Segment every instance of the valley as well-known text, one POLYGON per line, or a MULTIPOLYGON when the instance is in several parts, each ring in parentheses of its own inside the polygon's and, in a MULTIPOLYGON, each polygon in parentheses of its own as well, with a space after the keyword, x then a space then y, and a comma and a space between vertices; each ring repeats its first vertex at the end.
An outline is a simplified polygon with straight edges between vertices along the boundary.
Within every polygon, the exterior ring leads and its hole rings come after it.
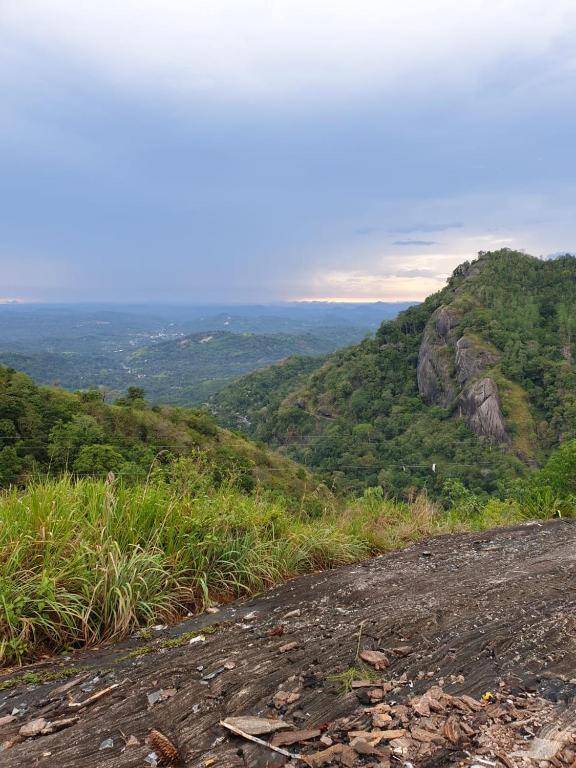
POLYGON ((188 405, 203 403, 209 396, 238 377, 293 355, 322 356, 342 346, 356 342, 375 331, 382 319, 395 316, 408 303, 334 304, 301 302, 292 304, 219 306, 157 305, 128 306, 104 305, 0 305, 0 363, 27 373, 40 383, 56 384, 70 390, 100 389, 111 400, 130 386, 143 386, 152 402, 188 405))

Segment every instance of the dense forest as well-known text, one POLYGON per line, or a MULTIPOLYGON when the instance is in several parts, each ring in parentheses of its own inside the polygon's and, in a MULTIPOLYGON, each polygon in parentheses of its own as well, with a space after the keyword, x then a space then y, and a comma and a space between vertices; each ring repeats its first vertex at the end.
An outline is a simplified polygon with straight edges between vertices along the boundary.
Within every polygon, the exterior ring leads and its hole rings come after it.
POLYGON ((213 398, 212 409, 224 422, 276 447, 315 470, 342 489, 358 489, 379 485, 392 495, 410 495, 411 489, 424 487, 438 495, 454 481, 475 492, 495 492, 543 462, 554 447, 576 435, 576 373, 574 357, 576 326, 576 257, 566 256, 544 261, 507 249, 481 254, 477 260, 458 267, 443 290, 381 325, 375 337, 332 354, 322 366, 303 376, 296 363, 268 369, 223 390, 213 398), (255 392, 253 404, 246 395, 255 392))
POLYGON ((306 471, 280 456, 255 445, 243 437, 219 428, 208 413, 193 409, 165 406, 149 406, 144 399, 144 391, 134 386, 114 404, 106 404, 98 391, 71 393, 58 388, 38 386, 25 374, 6 368, 0 368, 0 485, 24 485, 32 478, 66 473, 76 477, 106 477, 109 473, 130 483, 145 481, 152 474, 176 477, 183 469, 213 484, 232 480, 241 489, 252 490, 258 485, 298 497, 315 489, 316 485, 306 471))

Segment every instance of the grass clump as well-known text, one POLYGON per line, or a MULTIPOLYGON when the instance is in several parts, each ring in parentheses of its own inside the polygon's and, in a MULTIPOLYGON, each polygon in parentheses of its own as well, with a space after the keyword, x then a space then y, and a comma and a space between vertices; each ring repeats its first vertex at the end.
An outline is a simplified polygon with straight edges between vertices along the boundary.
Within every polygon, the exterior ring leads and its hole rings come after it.
POLYGON ((64 477, 32 483, 24 490, 10 489, 0 495, 0 656, 5 663, 19 663, 40 653, 74 648, 124 638, 141 627, 173 621, 189 610, 200 611, 213 600, 231 599, 257 592, 296 574, 347 563, 368 555, 373 550, 368 539, 349 529, 348 522, 332 510, 311 516, 295 502, 257 490, 248 496, 233 485, 189 490, 183 482, 176 484, 160 479, 139 485, 64 477))
POLYGON ((64 668, 55 671, 35 672, 29 671, 15 677, 12 677, 0 682, 0 691, 9 689, 19 685, 36 685, 63 680, 73 677, 81 673, 86 668, 80 667, 64 668))
POLYGON ((366 665, 360 663, 356 666, 350 667, 342 672, 328 677, 329 681, 337 683, 340 687, 343 693, 349 693, 352 689, 352 684, 356 681, 367 681, 375 683, 382 683, 382 675, 366 665))
MULTIPOLYGON (((257 489, 248 495, 233 484, 200 488, 157 478, 140 485, 69 477, 33 482, 23 490, 13 489, 0 493, 0 661, 17 665, 42 653, 74 649, 123 638, 154 623, 170 623, 190 611, 199 612, 215 600, 219 602, 254 594, 295 575, 354 562, 378 553, 390 551, 423 537, 455 531, 476 530, 523 521, 537 506, 540 517, 558 514, 557 494, 562 492, 568 500, 562 508, 567 515, 576 512, 572 487, 559 487, 557 476, 563 477, 564 465, 573 467, 576 448, 562 455, 544 478, 549 485, 536 486, 524 500, 519 494, 506 499, 478 497, 454 480, 446 490, 446 509, 421 494, 408 502, 388 501, 380 487, 367 489, 362 498, 345 505, 332 501, 321 509, 308 510, 293 499, 257 489)), ((186 643, 191 638, 184 635, 162 641, 167 648, 186 643)), ((157 649, 157 643, 133 651, 134 657, 157 649)), ((151 638, 145 628, 141 639, 151 638)))

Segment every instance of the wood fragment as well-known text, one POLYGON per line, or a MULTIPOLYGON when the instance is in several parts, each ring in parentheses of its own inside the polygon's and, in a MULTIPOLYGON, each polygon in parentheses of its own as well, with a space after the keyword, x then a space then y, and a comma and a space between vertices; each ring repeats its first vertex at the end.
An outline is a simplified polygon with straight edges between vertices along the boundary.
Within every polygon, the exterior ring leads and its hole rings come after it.
POLYGON ((258 737, 250 735, 226 721, 220 721, 220 725, 235 734, 252 742, 265 747, 284 756, 294 759, 298 759, 303 760, 302 756, 296 753, 292 753, 280 747, 275 746, 258 737))
POLYGON ((48 723, 41 733, 44 735, 52 734, 71 726, 79 722, 80 718, 77 716, 72 716, 74 717, 64 718, 49 722, 48 723))
POLYGON ((122 683, 115 683, 107 688, 103 689, 84 700, 80 702, 71 701, 68 705, 70 708, 81 709, 94 703, 122 685, 122 683))

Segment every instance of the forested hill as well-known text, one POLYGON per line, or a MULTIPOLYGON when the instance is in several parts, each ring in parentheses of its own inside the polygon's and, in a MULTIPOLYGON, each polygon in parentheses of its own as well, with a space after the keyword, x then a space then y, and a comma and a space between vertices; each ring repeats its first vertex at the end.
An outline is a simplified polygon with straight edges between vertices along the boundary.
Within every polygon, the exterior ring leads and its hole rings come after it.
POLYGON ((106 477, 109 472, 128 483, 136 483, 159 474, 176 481, 180 473, 188 478, 196 477, 199 485, 217 486, 226 480, 247 491, 258 485, 294 497, 313 491, 317 485, 306 471, 280 456, 255 445, 245 438, 220 428, 209 414, 195 409, 148 405, 143 398, 143 391, 134 387, 113 405, 105 404, 99 392, 71 393, 58 388, 39 386, 25 374, 0 366, 0 486, 19 485, 38 475, 70 473, 77 477, 106 477))
POLYGON ((359 488, 380 484, 390 493, 401 494, 416 486, 438 491, 458 479, 474 491, 494 491, 504 482, 543 460, 553 447, 576 434, 576 349, 576 258, 569 255, 546 261, 506 249, 480 254, 477 260, 458 266, 444 289, 382 325, 374 338, 332 354, 322 366, 303 377, 297 367, 273 368, 258 374, 255 408, 246 402, 246 394, 255 381, 253 376, 216 395, 213 410, 250 434, 275 446, 347 487, 359 488))

